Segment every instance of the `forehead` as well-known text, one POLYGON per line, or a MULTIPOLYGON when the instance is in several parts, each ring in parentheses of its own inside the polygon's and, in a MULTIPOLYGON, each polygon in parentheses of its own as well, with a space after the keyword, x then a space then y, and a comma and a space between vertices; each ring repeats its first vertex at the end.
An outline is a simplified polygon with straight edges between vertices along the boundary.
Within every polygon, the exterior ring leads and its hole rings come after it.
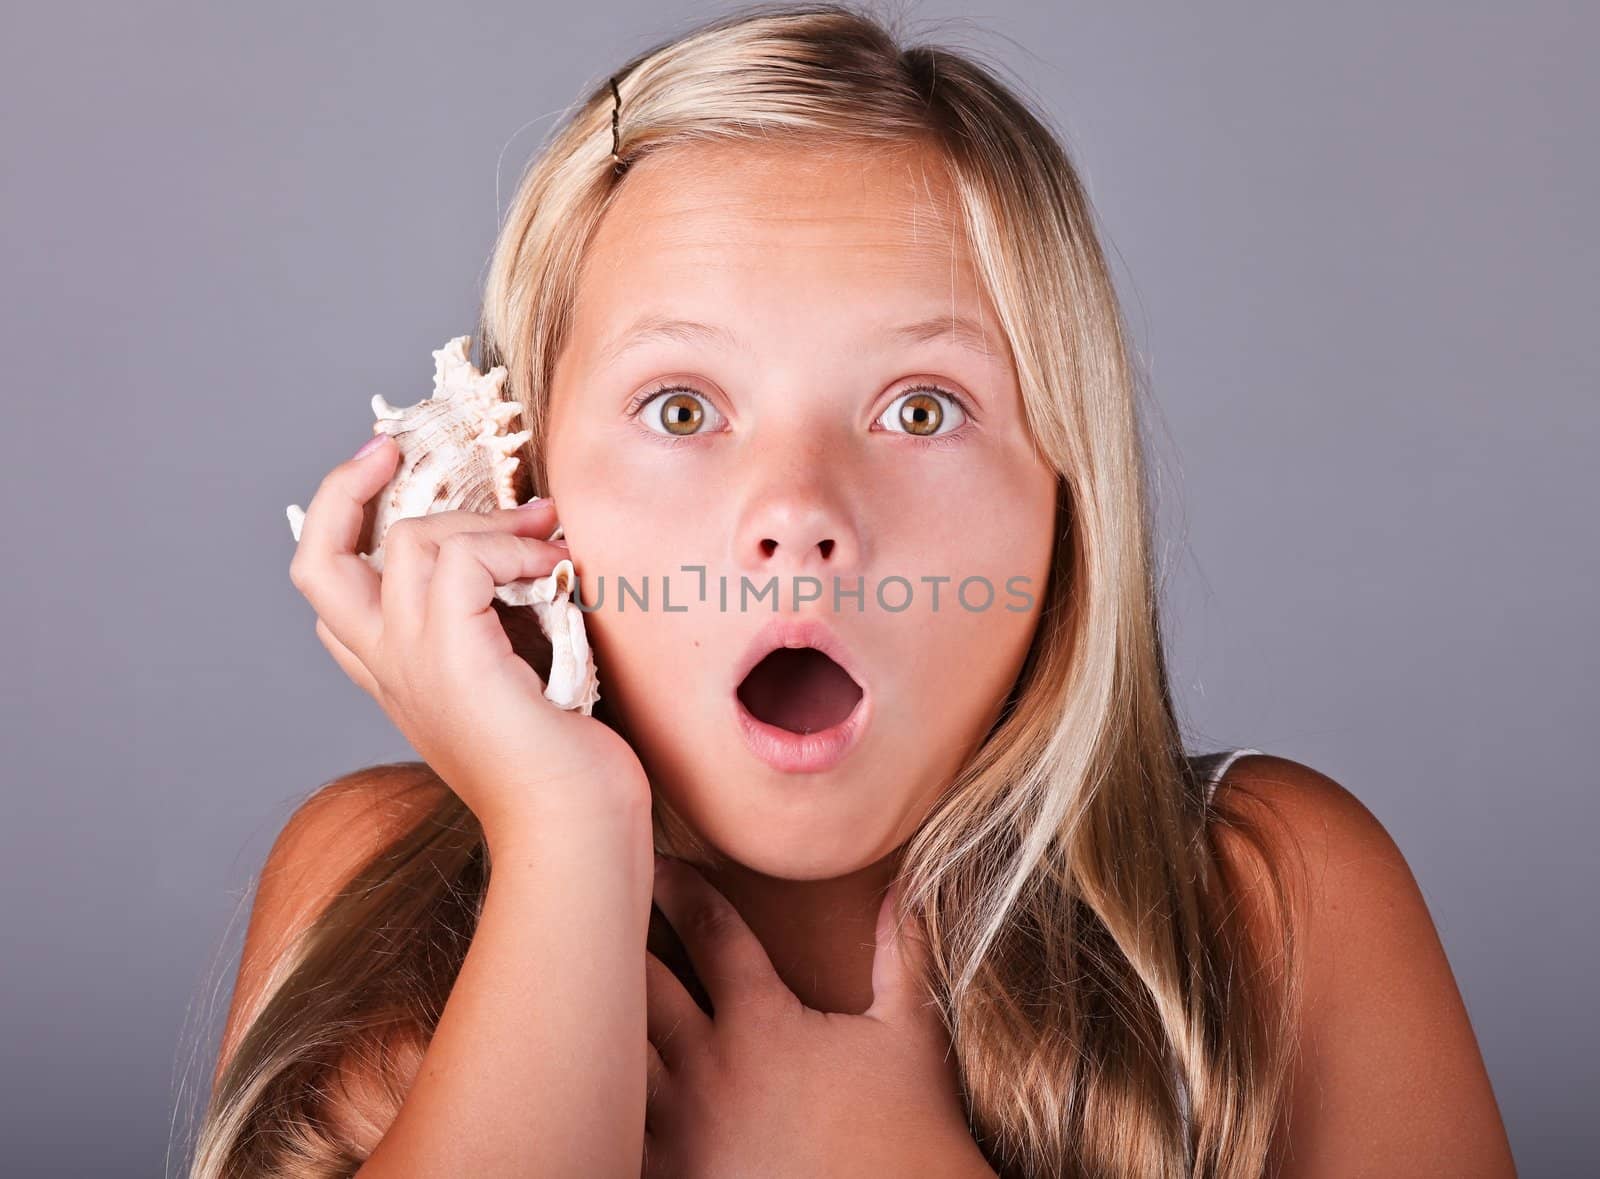
POLYGON ((795 144, 711 143, 662 150, 635 162, 591 241, 580 278, 576 312, 580 329, 603 335, 647 312, 791 316, 828 309, 842 320, 879 319, 906 309, 971 316, 999 338, 996 322, 977 278, 944 162, 935 150, 921 145, 819 148, 795 144))

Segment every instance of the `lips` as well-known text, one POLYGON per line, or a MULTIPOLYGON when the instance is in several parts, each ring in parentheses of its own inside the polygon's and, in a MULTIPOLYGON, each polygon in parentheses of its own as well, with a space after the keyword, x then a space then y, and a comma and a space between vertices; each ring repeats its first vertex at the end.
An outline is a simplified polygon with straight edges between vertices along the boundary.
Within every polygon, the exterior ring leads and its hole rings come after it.
POLYGON ((739 725, 749 747, 773 768, 792 773, 822 771, 840 762, 861 735, 870 717, 870 696, 856 656, 821 620, 775 617, 755 634, 736 667, 732 695, 739 725))

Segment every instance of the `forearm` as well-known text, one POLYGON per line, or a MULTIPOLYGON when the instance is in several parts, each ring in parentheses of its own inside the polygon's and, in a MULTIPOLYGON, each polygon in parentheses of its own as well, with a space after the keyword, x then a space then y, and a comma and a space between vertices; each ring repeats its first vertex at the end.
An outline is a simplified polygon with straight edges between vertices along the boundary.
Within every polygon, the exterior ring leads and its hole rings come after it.
POLYGON ((515 1176, 590 1176, 635 1179, 640 1170, 644 1128, 646 1027, 644 953, 654 869, 647 792, 642 799, 586 814, 553 816, 491 843, 491 876, 478 928, 410 1091, 388 1132, 358 1173, 364 1179, 460 1174, 494 1178, 515 1176))

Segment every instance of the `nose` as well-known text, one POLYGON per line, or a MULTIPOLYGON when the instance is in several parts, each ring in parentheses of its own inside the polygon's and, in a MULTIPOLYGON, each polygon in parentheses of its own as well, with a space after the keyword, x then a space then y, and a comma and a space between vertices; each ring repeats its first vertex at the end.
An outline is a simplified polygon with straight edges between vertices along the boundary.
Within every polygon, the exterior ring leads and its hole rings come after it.
POLYGON ((859 568, 860 546, 856 522, 841 484, 839 469, 824 454, 813 451, 804 462, 775 462, 766 464, 757 486, 752 487, 735 541, 737 565, 752 577, 853 575, 859 568))

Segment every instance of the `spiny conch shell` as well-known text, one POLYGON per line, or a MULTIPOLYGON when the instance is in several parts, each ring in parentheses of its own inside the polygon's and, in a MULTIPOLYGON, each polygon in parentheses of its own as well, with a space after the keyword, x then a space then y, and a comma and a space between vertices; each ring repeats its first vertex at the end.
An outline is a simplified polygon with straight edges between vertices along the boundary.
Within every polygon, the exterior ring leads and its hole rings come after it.
MULTIPOLYGON (((383 572, 383 536, 397 520, 447 510, 486 511, 517 506, 513 475, 520 462, 515 453, 532 436, 528 430, 508 434, 506 427, 522 411, 519 403, 502 398, 506 369, 501 365, 481 374, 466 355, 470 337, 461 335, 435 351, 434 395, 409 407, 395 408, 380 395, 373 396, 374 432, 393 436, 402 453, 394 476, 376 497, 369 552, 361 554, 376 572, 383 572)), ((495 588, 495 598, 510 606, 531 606, 551 646, 552 658, 544 695, 559 707, 589 715, 599 696, 593 653, 588 643, 581 610, 570 600, 577 589, 577 574, 570 559, 562 559, 546 577, 517 580, 495 588)), ((299 541, 305 511, 289 504, 287 514, 295 540, 299 541)), ((547 539, 560 538, 560 526, 547 539)))

